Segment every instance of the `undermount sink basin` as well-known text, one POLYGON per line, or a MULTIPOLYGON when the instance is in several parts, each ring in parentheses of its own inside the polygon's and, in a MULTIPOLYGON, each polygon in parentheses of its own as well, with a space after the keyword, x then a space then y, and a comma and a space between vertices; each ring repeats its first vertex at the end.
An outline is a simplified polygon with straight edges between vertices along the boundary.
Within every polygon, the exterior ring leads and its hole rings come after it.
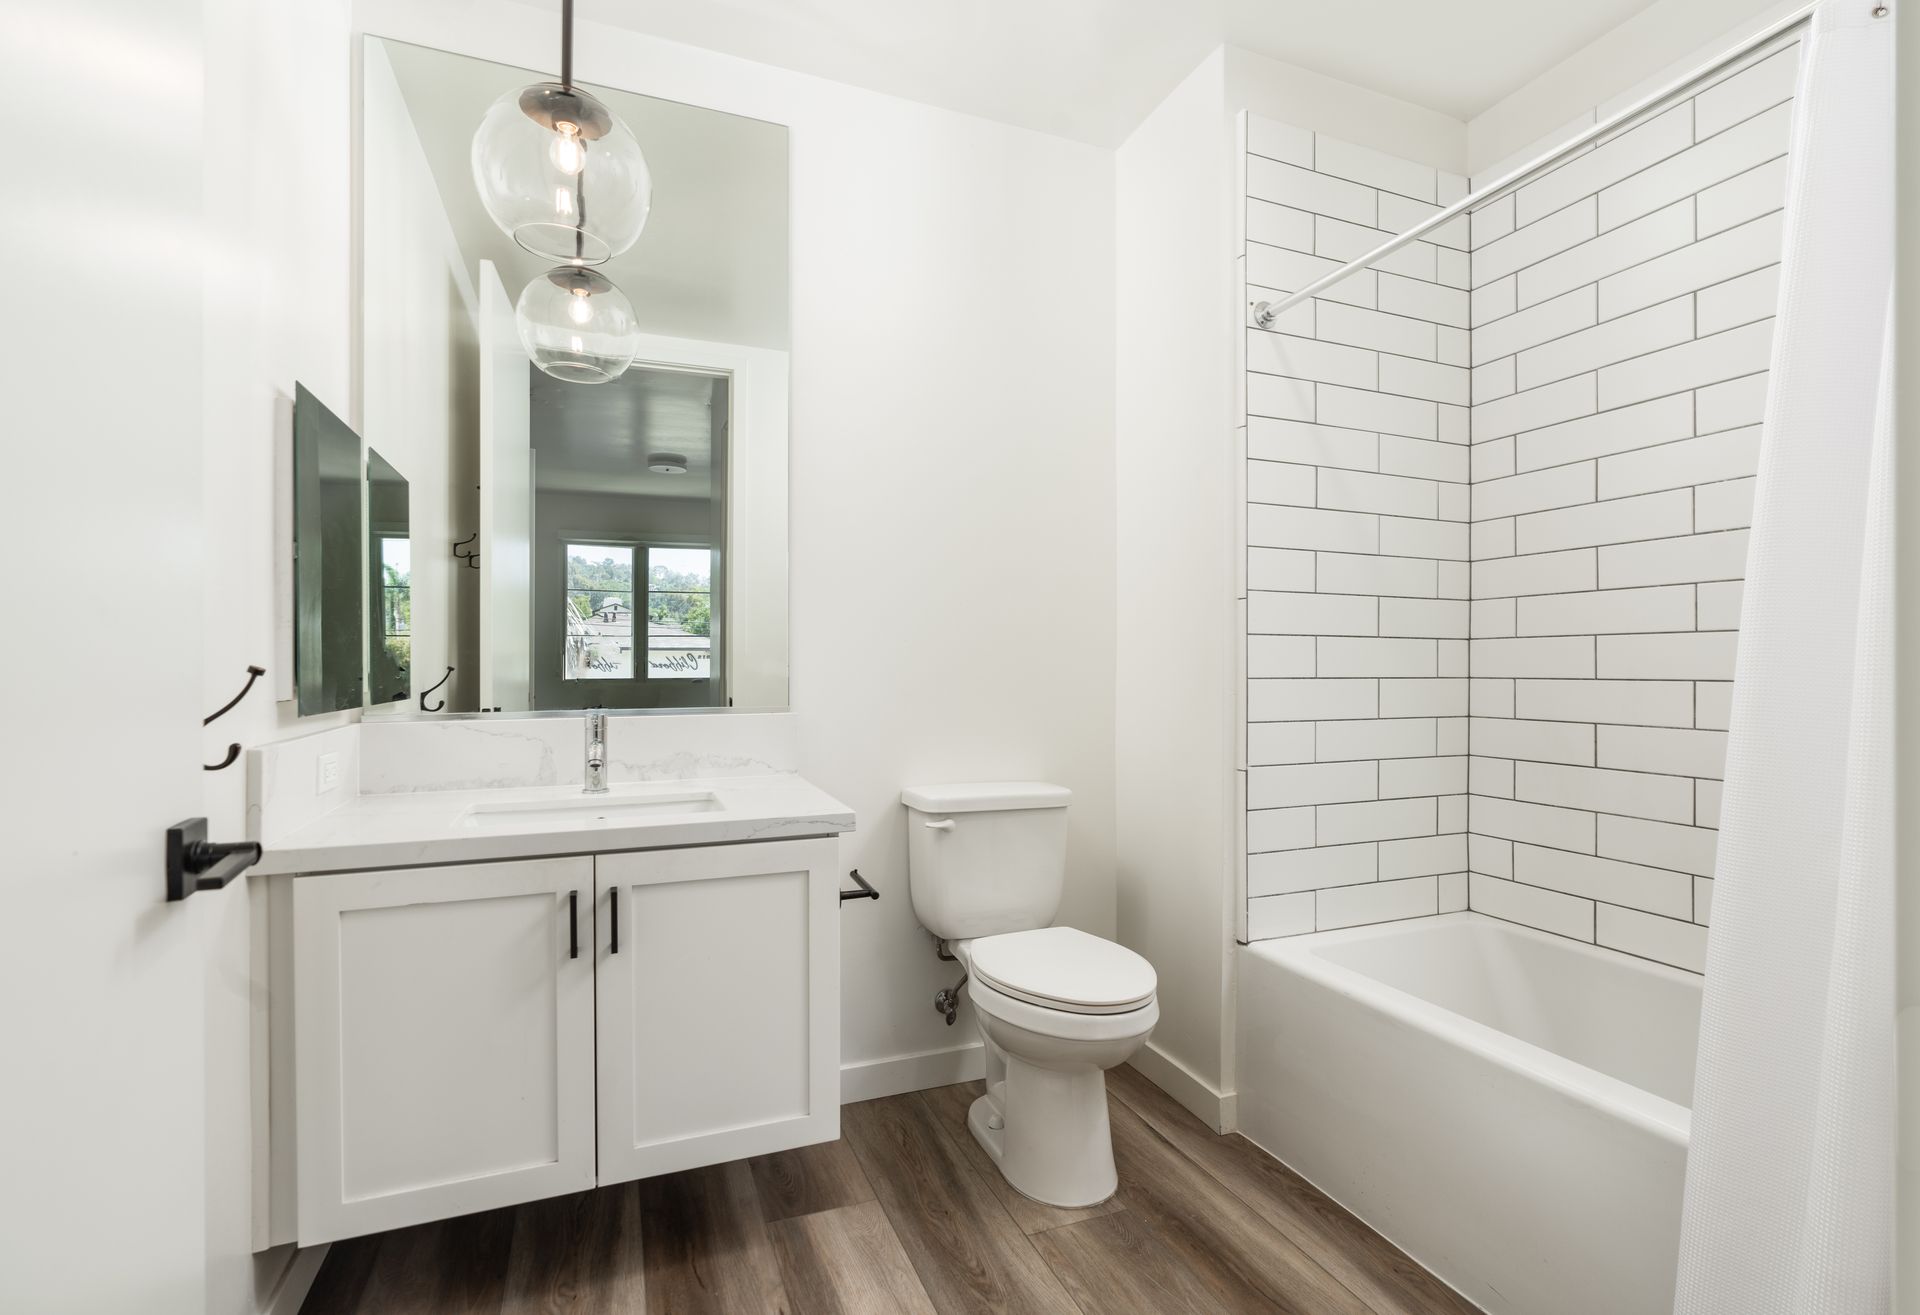
POLYGON ((712 791, 698 790, 666 793, 583 795, 571 798, 475 804, 466 809, 462 819, 467 826, 517 826, 548 823, 619 823, 666 816, 677 816, 718 811, 724 807, 712 791))

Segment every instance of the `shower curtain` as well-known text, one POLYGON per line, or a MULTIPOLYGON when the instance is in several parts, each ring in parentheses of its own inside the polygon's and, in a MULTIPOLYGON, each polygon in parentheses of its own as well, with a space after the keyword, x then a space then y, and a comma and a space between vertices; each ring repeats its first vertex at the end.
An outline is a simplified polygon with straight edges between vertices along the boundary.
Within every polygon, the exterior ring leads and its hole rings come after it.
POLYGON ((1792 142, 1782 281, 1737 661, 1676 1293, 1677 1315, 1882 1315, 1890 1309, 1894 1144, 1892 469, 1890 321, 1893 231, 1893 30, 1868 0, 1824 0, 1803 49, 1792 142))

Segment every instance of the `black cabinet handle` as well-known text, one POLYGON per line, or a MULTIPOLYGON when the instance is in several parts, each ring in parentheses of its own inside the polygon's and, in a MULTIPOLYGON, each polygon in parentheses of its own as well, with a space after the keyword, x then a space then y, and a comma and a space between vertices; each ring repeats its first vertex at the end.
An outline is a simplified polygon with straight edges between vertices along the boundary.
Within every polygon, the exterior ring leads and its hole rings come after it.
POLYGON ((609 890, 611 923, 610 953, 615 954, 619 953, 619 925, 618 902, 618 887, 614 887, 609 890))
POLYGON ((569 891, 570 945, 569 959, 577 959, 579 953, 578 932, 578 890, 569 891))

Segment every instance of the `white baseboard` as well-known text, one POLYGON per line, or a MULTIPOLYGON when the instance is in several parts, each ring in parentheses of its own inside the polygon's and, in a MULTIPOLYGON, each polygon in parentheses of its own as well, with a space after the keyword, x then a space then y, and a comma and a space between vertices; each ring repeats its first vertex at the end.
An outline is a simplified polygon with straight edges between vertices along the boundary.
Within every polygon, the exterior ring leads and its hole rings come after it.
POLYGON ((259 1311, 259 1315, 297 1315, 311 1288, 330 1247, 330 1242, 293 1250, 284 1269, 259 1311))
POLYGON ((947 1048, 845 1064, 841 1067, 841 1102, 847 1104, 978 1079, 984 1071, 984 1056, 981 1044, 977 1041, 947 1048))
MULTIPOLYGON (((984 1053, 980 1042, 976 1041, 959 1046, 842 1065, 841 1074, 841 1103, 846 1104, 979 1079, 984 1071, 984 1053)), ((1234 1093, 1220 1093, 1189 1069, 1148 1042, 1131 1060, 1134 1067, 1215 1131, 1228 1132, 1237 1128, 1237 1099, 1234 1093)))
POLYGON ((1179 1061, 1166 1054, 1149 1041, 1130 1060, 1134 1068, 1217 1132, 1231 1132, 1237 1128, 1237 1098, 1235 1093, 1221 1093, 1179 1061))

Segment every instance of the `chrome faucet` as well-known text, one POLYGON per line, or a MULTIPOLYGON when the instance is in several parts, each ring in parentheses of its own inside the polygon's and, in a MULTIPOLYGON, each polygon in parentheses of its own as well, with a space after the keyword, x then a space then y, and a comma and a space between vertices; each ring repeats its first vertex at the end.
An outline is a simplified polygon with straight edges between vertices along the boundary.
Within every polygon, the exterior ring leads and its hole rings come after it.
POLYGON ((585 783, 583 793, 590 795, 608 793, 605 744, 606 712, 596 709, 587 712, 586 733, 585 783))

